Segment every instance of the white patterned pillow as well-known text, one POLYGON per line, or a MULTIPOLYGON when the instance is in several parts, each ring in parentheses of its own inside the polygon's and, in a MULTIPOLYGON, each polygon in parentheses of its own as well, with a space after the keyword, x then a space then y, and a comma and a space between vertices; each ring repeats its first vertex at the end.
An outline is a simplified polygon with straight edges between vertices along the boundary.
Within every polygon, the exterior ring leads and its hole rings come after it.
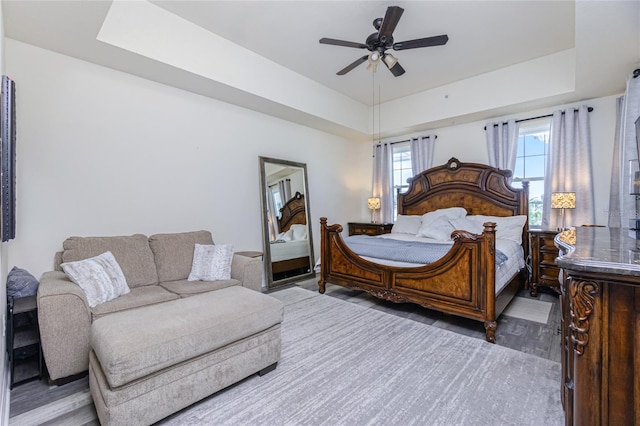
POLYGON ((205 245, 195 244, 192 268, 187 281, 197 281, 199 280, 206 281, 227 280, 231 278, 231 266, 233 258, 233 245, 205 245))
POLYGON ((97 256, 83 260, 63 263, 61 265, 62 269, 74 283, 81 287, 85 294, 90 307, 94 307, 99 304, 112 300, 122 295, 129 293, 130 291, 123 273, 119 265, 111 252, 109 251, 97 256))

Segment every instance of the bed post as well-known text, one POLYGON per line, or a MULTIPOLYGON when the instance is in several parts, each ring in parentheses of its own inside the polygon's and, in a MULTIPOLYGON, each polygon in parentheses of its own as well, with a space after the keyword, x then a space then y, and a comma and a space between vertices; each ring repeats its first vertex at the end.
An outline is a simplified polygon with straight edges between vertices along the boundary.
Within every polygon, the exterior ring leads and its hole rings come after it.
POLYGON ((484 237, 484 248, 482 251, 484 255, 483 263, 486 265, 485 270, 485 287, 486 291, 484 296, 486 305, 484 324, 485 330, 485 337, 488 342, 495 343, 495 332, 497 328, 495 309, 495 256, 496 252, 495 245, 495 239, 496 223, 492 222, 487 222, 483 223, 484 229, 483 233, 484 237))
POLYGON ((320 253, 321 262, 320 263, 320 280, 318 281, 319 291, 320 294, 324 294, 326 285, 325 278, 325 272, 326 264, 328 260, 328 239, 326 229, 327 221, 327 217, 321 217, 320 220, 321 244, 320 253))

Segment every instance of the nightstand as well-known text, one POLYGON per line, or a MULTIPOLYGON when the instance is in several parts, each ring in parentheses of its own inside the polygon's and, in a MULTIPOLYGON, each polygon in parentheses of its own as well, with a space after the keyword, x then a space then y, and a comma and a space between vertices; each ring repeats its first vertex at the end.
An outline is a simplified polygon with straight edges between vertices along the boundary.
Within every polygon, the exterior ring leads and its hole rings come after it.
POLYGON ((16 384, 32 379, 41 379, 43 370, 43 364, 38 325, 36 295, 18 298, 9 297, 7 307, 7 351, 9 355, 10 375, 10 390, 16 384))
POLYGON ((348 225, 349 236, 354 235, 370 235, 372 236, 390 233, 393 226, 393 224, 389 223, 369 223, 350 222, 348 225))
POLYGON ((558 278, 561 269, 556 265, 555 260, 558 256, 559 251, 554 243, 554 239, 558 232, 557 231, 535 230, 529 230, 530 243, 531 273, 531 286, 530 293, 532 297, 537 297, 538 293, 538 287, 543 286, 552 288, 556 293, 560 294, 560 285, 558 278))
POLYGON ((263 252, 261 251, 240 251, 233 253, 235 254, 247 257, 254 258, 262 258, 263 254, 263 252))

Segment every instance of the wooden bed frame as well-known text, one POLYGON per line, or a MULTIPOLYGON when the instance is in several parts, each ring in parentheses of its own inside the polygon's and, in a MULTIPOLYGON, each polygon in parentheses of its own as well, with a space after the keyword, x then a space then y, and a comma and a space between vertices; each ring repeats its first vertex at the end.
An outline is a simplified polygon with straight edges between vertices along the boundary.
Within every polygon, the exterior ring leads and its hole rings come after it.
MULTIPOLYGON (((306 225, 307 221, 306 217, 305 200, 304 195, 297 191, 296 194, 289 200, 285 204, 280 210, 280 216, 278 219, 278 228, 280 233, 288 231, 292 225, 297 224, 306 225)), ((310 270, 310 261, 308 256, 295 258, 278 261, 272 263, 272 274, 281 274, 290 271, 296 271, 302 269, 310 270)))
MULTIPOLYGON (((485 223, 482 235, 457 230, 452 233, 454 243, 450 251, 442 258, 431 264, 414 268, 385 266, 361 258, 346 246, 340 234, 342 230, 342 225, 327 225, 327 218, 321 218, 321 266, 319 292, 324 294, 327 283, 334 284, 365 291, 376 297, 399 303, 408 302, 415 303, 430 309, 483 322, 487 341, 495 343, 496 319, 515 295, 527 282, 528 275, 524 267, 496 296, 495 291, 495 223, 485 223)), ((528 214, 528 182, 523 182, 523 189, 512 188, 509 183, 511 172, 476 163, 463 163, 452 157, 447 164, 424 171, 413 178, 406 193, 398 195, 398 214, 409 215, 419 215, 442 208, 453 207, 464 207, 470 215, 509 216, 528 214)), ((528 253, 528 221, 523 228, 523 244, 525 260, 528 253)))
POLYGON ((280 233, 285 232, 290 229, 291 225, 298 224, 306 225, 306 217, 305 202, 304 195, 297 191, 296 194, 289 200, 285 204, 280 210, 280 218, 278 218, 278 228, 280 233))

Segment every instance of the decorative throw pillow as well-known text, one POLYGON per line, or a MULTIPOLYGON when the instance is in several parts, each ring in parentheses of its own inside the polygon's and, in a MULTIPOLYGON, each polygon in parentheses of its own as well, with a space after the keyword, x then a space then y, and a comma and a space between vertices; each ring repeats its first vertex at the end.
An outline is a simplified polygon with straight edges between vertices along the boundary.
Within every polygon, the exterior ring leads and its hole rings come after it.
POLYGON ((231 278, 231 266, 233 258, 233 245, 227 244, 203 245, 195 244, 193 260, 191 272, 188 277, 188 281, 196 281, 200 280, 205 281, 227 280, 231 278))
POLYGON ((109 251, 97 256, 79 261, 67 262, 61 264, 62 269, 74 283, 81 287, 85 294, 90 307, 94 307, 99 304, 112 300, 122 295, 129 293, 130 291, 123 273, 113 254, 109 251))
POLYGON ((449 223, 449 220, 444 216, 440 216, 435 220, 431 222, 430 226, 422 226, 416 236, 430 238, 438 240, 445 241, 451 240, 451 234, 455 228, 449 223))
POLYGON ((402 233, 407 234, 416 235, 420 229, 422 217, 421 215, 398 215, 394 224, 392 228, 391 233, 402 233))

